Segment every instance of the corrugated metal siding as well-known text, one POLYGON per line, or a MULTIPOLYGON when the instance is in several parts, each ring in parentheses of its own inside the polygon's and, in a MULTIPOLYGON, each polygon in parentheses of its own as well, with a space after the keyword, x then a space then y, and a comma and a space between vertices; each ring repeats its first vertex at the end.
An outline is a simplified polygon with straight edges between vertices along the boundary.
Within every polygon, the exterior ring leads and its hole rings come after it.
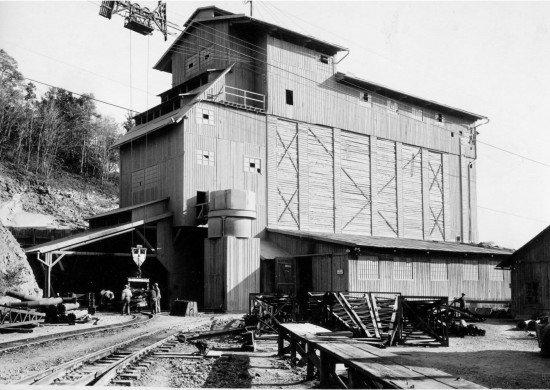
POLYGON ((445 226, 444 199, 443 176, 443 170, 442 153, 428 152, 428 160, 429 206, 429 216, 427 230, 427 239, 442 241, 445 241, 445 226))
POLYGON ((403 191, 401 195, 403 200, 403 233, 405 238, 423 239, 423 226, 422 183, 422 157, 421 148, 408 145, 402 145, 402 159, 401 163, 402 179, 402 185, 403 191))
POLYGON ((309 194, 309 222, 311 231, 334 231, 334 175, 333 161, 334 157, 332 129, 309 125, 308 130, 309 194))
POLYGON ((297 145, 298 131, 296 123, 283 121, 279 120, 277 126, 276 156, 277 166, 276 170, 277 204, 277 226, 286 228, 299 229, 299 199, 298 174, 299 170, 298 165, 298 149, 297 145))
POLYGON ((374 235, 380 236, 395 237, 398 235, 397 222, 397 194, 396 171, 396 161, 395 142, 386 140, 378 139, 377 144, 377 161, 375 201, 377 204, 377 210, 373 217, 374 235))
POLYGON ((371 226, 371 198, 370 145, 370 137, 366 135, 343 131, 341 133, 341 192, 342 232, 347 233, 364 234, 371 235, 372 231, 371 226))

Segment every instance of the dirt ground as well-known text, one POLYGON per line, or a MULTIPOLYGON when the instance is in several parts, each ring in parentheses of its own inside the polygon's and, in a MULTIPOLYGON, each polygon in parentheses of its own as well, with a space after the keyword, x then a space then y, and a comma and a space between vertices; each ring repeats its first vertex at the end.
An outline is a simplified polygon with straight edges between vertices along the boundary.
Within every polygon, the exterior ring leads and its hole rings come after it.
POLYGON ((550 389, 550 359, 541 357, 535 333, 517 329, 514 321, 498 319, 489 319, 485 322, 474 324, 479 328, 486 330, 486 336, 467 336, 463 338, 451 337, 450 346, 433 348, 400 346, 386 349, 399 356, 410 366, 433 367, 489 388, 534 389, 550 389))
MULTIPOLYGON (((475 325, 486 331, 486 336, 467 336, 463 338, 451 337, 449 347, 396 346, 385 349, 397 356, 396 361, 411 367, 433 367, 489 388, 532 389, 550 389, 550 359, 542 358, 534 333, 516 329, 515 322, 507 320, 490 320, 475 325)), ((257 338, 257 353, 243 356, 240 346, 242 341, 239 336, 228 336, 214 340, 207 340, 209 351, 235 352, 232 356, 223 356, 219 358, 190 359, 174 358, 155 358, 152 365, 133 386, 196 388, 318 388, 318 381, 305 382, 305 367, 291 367, 288 359, 278 359, 276 337, 257 338)), ((45 368, 45 364, 57 364, 83 354, 126 339, 153 328, 177 329, 185 331, 199 326, 202 331, 240 319, 242 315, 202 315, 198 317, 171 317, 167 315, 159 316, 146 326, 137 326, 122 332, 109 331, 98 335, 82 336, 48 344, 39 348, 25 348, 0 355, 0 386, 29 375, 33 372, 45 368)), ((197 352, 197 347, 190 342, 176 346, 174 352, 187 353, 197 352)), ((105 322, 117 321, 114 314, 112 318, 104 318, 105 322)), ((52 328, 42 332, 53 332, 52 328)))

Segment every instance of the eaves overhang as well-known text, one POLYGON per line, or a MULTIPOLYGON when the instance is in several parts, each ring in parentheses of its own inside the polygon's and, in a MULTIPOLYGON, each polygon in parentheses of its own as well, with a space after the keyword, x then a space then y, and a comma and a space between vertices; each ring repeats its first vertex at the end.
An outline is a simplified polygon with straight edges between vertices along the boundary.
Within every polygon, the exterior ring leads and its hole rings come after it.
POLYGON ((478 120, 484 120, 489 119, 485 116, 481 115, 453 107, 431 100, 426 99, 385 86, 384 85, 346 74, 338 71, 334 76, 337 82, 347 86, 376 93, 394 100, 426 108, 446 114, 448 114, 474 122, 478 120))
POLYGON ((267 228, 268 233, 276 233, 295 237, 303 239, 310 239, 338 245, 354 247, 361 247, 375 249, 410 251, 456 254, 467 254, 486 255, 491 257, 498 256, 508 257, 512 255, 512 250, 500 248, 491 248, 470 244, 440 241, 433 241, 399 238, 384 237, 357 235, 340 233, 331 233, 296 231, 279 229, 267 228))

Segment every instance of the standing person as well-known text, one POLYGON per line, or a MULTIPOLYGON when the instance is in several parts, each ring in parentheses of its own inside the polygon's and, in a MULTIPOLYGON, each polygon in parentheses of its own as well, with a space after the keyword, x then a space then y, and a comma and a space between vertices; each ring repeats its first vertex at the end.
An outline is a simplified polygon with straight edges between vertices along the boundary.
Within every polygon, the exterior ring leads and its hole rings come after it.
POLYGON ((123 315, 126 314, 130 315, 130 303, 132 295, 132 293, 128 285, 125 285, 122 294, 121 298, 123 303, 122 312, 123 315))
POLYGON ((463 293, 462 292, 461 297, 457 298, 453 301, 453 303, 456 302, 459 304, 459 308, 464 311, 466 307, 465 293, 463 293))
POLYGON ((148 292, 149 304, 151 310, 151 314, 157 314, 157 292, 153 285, 149 290, 148 292))
POLYGON ((159 313, 161 312, 160 304, 161 294, 160 289, 158 285, 158 283, 154 283, 154 287, 153 288, 156 292, 156 312, 159 313))

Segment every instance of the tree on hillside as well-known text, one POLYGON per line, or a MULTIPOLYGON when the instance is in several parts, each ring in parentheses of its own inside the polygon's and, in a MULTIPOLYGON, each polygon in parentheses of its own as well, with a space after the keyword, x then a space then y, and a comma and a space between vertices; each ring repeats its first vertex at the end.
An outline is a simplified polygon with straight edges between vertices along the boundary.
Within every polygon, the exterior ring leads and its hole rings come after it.
POLYGON ((2 49, 0 49, 0 152, 0 159, 8 155, 4 151, 9 149, 9 145, 17 131, 20 124, 24 117, 24 98, 25 86, 23 82, 23 76, 18 70, 17 62, 2 49))
MULTIPOLYGON (((0 48, 0 160, 13 161, 19 166, 50 178, 57 170, 64 170, 86 176, 98 178, 103 182, 109 179, 116 163, 117 154, 109 149, 119 135, 119 127, 114 120, 102 117, 98 112, 92 94, 85 94, 78 96, 63 89, 51 87, 42 97, 37 98, 35 86, 31 83, 25 83, 23 76, 18 70, 17 62, 0 48)), ((124 125, 133 124, 129 115, 124 125)))
POLYGON ((130 111, 129 110, 126 114, 125 120, 122 125, 123 127, 126 131, 127 133, 134 125, 135 127, 135 121, 133 118, 132 112, 130 111))

